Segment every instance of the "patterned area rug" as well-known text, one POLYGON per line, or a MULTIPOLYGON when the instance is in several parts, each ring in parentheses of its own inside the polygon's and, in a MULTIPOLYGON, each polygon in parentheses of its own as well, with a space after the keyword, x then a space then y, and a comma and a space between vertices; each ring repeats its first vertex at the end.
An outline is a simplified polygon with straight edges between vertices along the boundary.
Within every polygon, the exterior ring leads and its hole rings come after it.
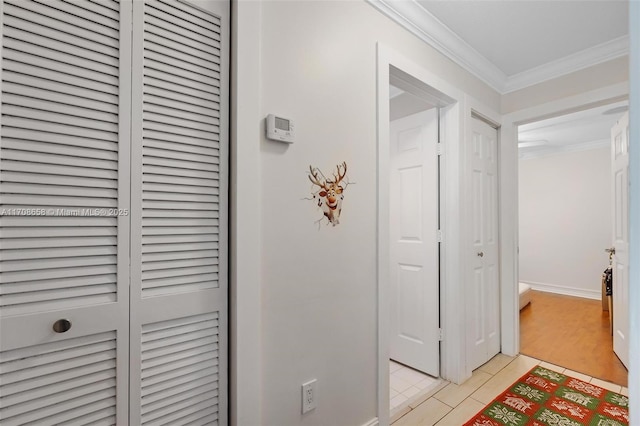
POLYGON ((567 426, 617 426, 628 425, 629 420, 628 407, 629 399, 625 396, 539 366, 536 366, 517 381, 468 422, 464 426, 521 426, 525 425, 542 426, 558 425, 567 426))

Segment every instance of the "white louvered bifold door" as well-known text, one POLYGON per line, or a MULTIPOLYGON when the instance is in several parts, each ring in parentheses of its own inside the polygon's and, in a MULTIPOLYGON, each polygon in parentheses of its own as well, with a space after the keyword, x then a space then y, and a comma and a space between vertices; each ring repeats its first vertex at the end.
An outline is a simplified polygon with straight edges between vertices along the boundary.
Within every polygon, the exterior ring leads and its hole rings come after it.
POLYGON ((27 424, 50 425, 127 424, 128 406, 129 300, 130 118, 131 3, 124 1, 5 0, 1 3, 2 19, 0 186, 0 422, 3 426, 27 424), (58 320, 67 320, 72 327, 65 332, 55 332, 52 325, 58 320))
POLYGON ((229 2, 199 1, 151 0, 134 2, 134 51, 132 162, 141 166, 132 170, 132 236, 131 355, 141 361, 131 363, 131 394, 133 400, 140 399, 141 405, 131 407, 131 425, 198 425, 227 423, 227 363, 226 192, 228 72, 228 52, 229 2))

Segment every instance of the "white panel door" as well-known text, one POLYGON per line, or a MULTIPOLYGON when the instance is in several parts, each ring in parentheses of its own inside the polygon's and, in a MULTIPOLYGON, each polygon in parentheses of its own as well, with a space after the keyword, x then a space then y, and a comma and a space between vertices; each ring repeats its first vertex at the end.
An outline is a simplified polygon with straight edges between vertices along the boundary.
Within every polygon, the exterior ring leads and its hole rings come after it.
POLYGON ((497 130, 483 121, 473 118, 471 122, 472 134, 470 153, 472 159, 471 192, 473 206, 472 213, 472 250, 470 262, 472 266, 472 275, 470 296, 472 306, 470 313, 472 320, 472 343, 469 356, 473 370, 490 359, 500 351, 499 299, 498 230, 497 169, 497 130))
POLYGON ((2 110, 0 164, 0 382, 0 423, 4 426, 27 424, 51 425, 110 424, 126 425, 128 410, 129 214, 130 88, 131 4, 123 1, 82 2, 6 0, 2 3, 2 110), (58 320, 67 320, 67 327, 52 328, 58 320))
POLYGON ((615 252, 613 259, 613 350, 627 368, 629 364, 629 343, 628 339, 629 321, 629 300, 628 296, 629 288, 629 231, 628 227, 629 197, 629 144, 628 140, 629 130, 629 116, 627 112, 616 124, 612 129, 611 135, 612 139, 612 163, 613 225, 612 235, 615 252))
POLYGON ((438 157, 437 153, 438 133, 438 118, 436 108, 394 121, 390 125, 390 186, 390 227, 391 289, 390 293, 391 331, 391 342, 390 355, 392 359, 433 376, 439 376, 439 244, 437 239, 438 223, 438 157))
POLYGON ((207 1, 146 0, 134 2, 133 66, 134 74, 132 162, 137 165, 132 172, 132 223, 131 254, 131 401, 142 401, 131 406, 131 425, 198 425, 227 423, 227 261, 226 256, 227 162, 229 2, 207 1))

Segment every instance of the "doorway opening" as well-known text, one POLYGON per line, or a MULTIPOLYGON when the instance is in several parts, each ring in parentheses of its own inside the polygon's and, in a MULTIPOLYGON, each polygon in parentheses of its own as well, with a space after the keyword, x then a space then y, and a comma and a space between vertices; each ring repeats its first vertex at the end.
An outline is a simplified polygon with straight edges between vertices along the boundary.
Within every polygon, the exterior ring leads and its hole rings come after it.
POLYGON ((439 228, 439 108, 435 102, 424 97, 407 83, 407 77, 392 67, 389 80, 389 206, 389 314, 390 333, 389 388, 390 408, 392 415, 440 386, 439 303, 439 244, 437 232, 439 228))
POLYGON ((611 129, 623 113, 628 101, 619 101, 520 125, 518 129, 519 162, 519 286, 532 288, 521 300, 520 323, 521 353, 600 379, 627 386, 627 371, 613 352, 607 300, 602 287, 602 272, 610 264, 606 250, 612 243, 614 193, 612 183, 611 152, 611 129))
POLYGON ((441 365, 442 355, 448 350, 441 347, 440 336, 444 327, 441 309, 441 287, 444 283, 443 267, 446 254, 439 237, 444 221, 444 203, 440 202, 442 192, 440 156, 441 146, 446 143, 444 133, 453 141, 458 132, 457 102, 442 91, 425 82, 429 78, 416 78, 422 70, 407 61, 403 66, 388 60, 379 66, 379 106, 378 220, 379 230, 378 246, 379 252, 379 412, 381 421, 388 417, 392 399, 405 407, 436 389, 443 382, 437 378, 446 374, 446 366, 441 365), (399 364, 390 364, 391 352, 399 364), (392 378, 392 368, 397 378, 392 378))

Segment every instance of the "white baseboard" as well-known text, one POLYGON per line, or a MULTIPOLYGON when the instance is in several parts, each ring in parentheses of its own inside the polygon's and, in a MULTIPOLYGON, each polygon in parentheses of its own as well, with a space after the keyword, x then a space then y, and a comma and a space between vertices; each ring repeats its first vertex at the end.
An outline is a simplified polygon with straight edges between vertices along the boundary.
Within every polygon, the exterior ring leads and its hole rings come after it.
POLYGON ((379 421, 377 417, 375 417, 366 423, 361 426, 377 426, 379 425, 379 421))
POLYGON ((541 283, 528 281, 519 281, 530 285, 533 290, 534 290, 578 297, 597 300, 601 300, 602 295, 600 290, 592 290, 577 288, 545 283, 541 283))

